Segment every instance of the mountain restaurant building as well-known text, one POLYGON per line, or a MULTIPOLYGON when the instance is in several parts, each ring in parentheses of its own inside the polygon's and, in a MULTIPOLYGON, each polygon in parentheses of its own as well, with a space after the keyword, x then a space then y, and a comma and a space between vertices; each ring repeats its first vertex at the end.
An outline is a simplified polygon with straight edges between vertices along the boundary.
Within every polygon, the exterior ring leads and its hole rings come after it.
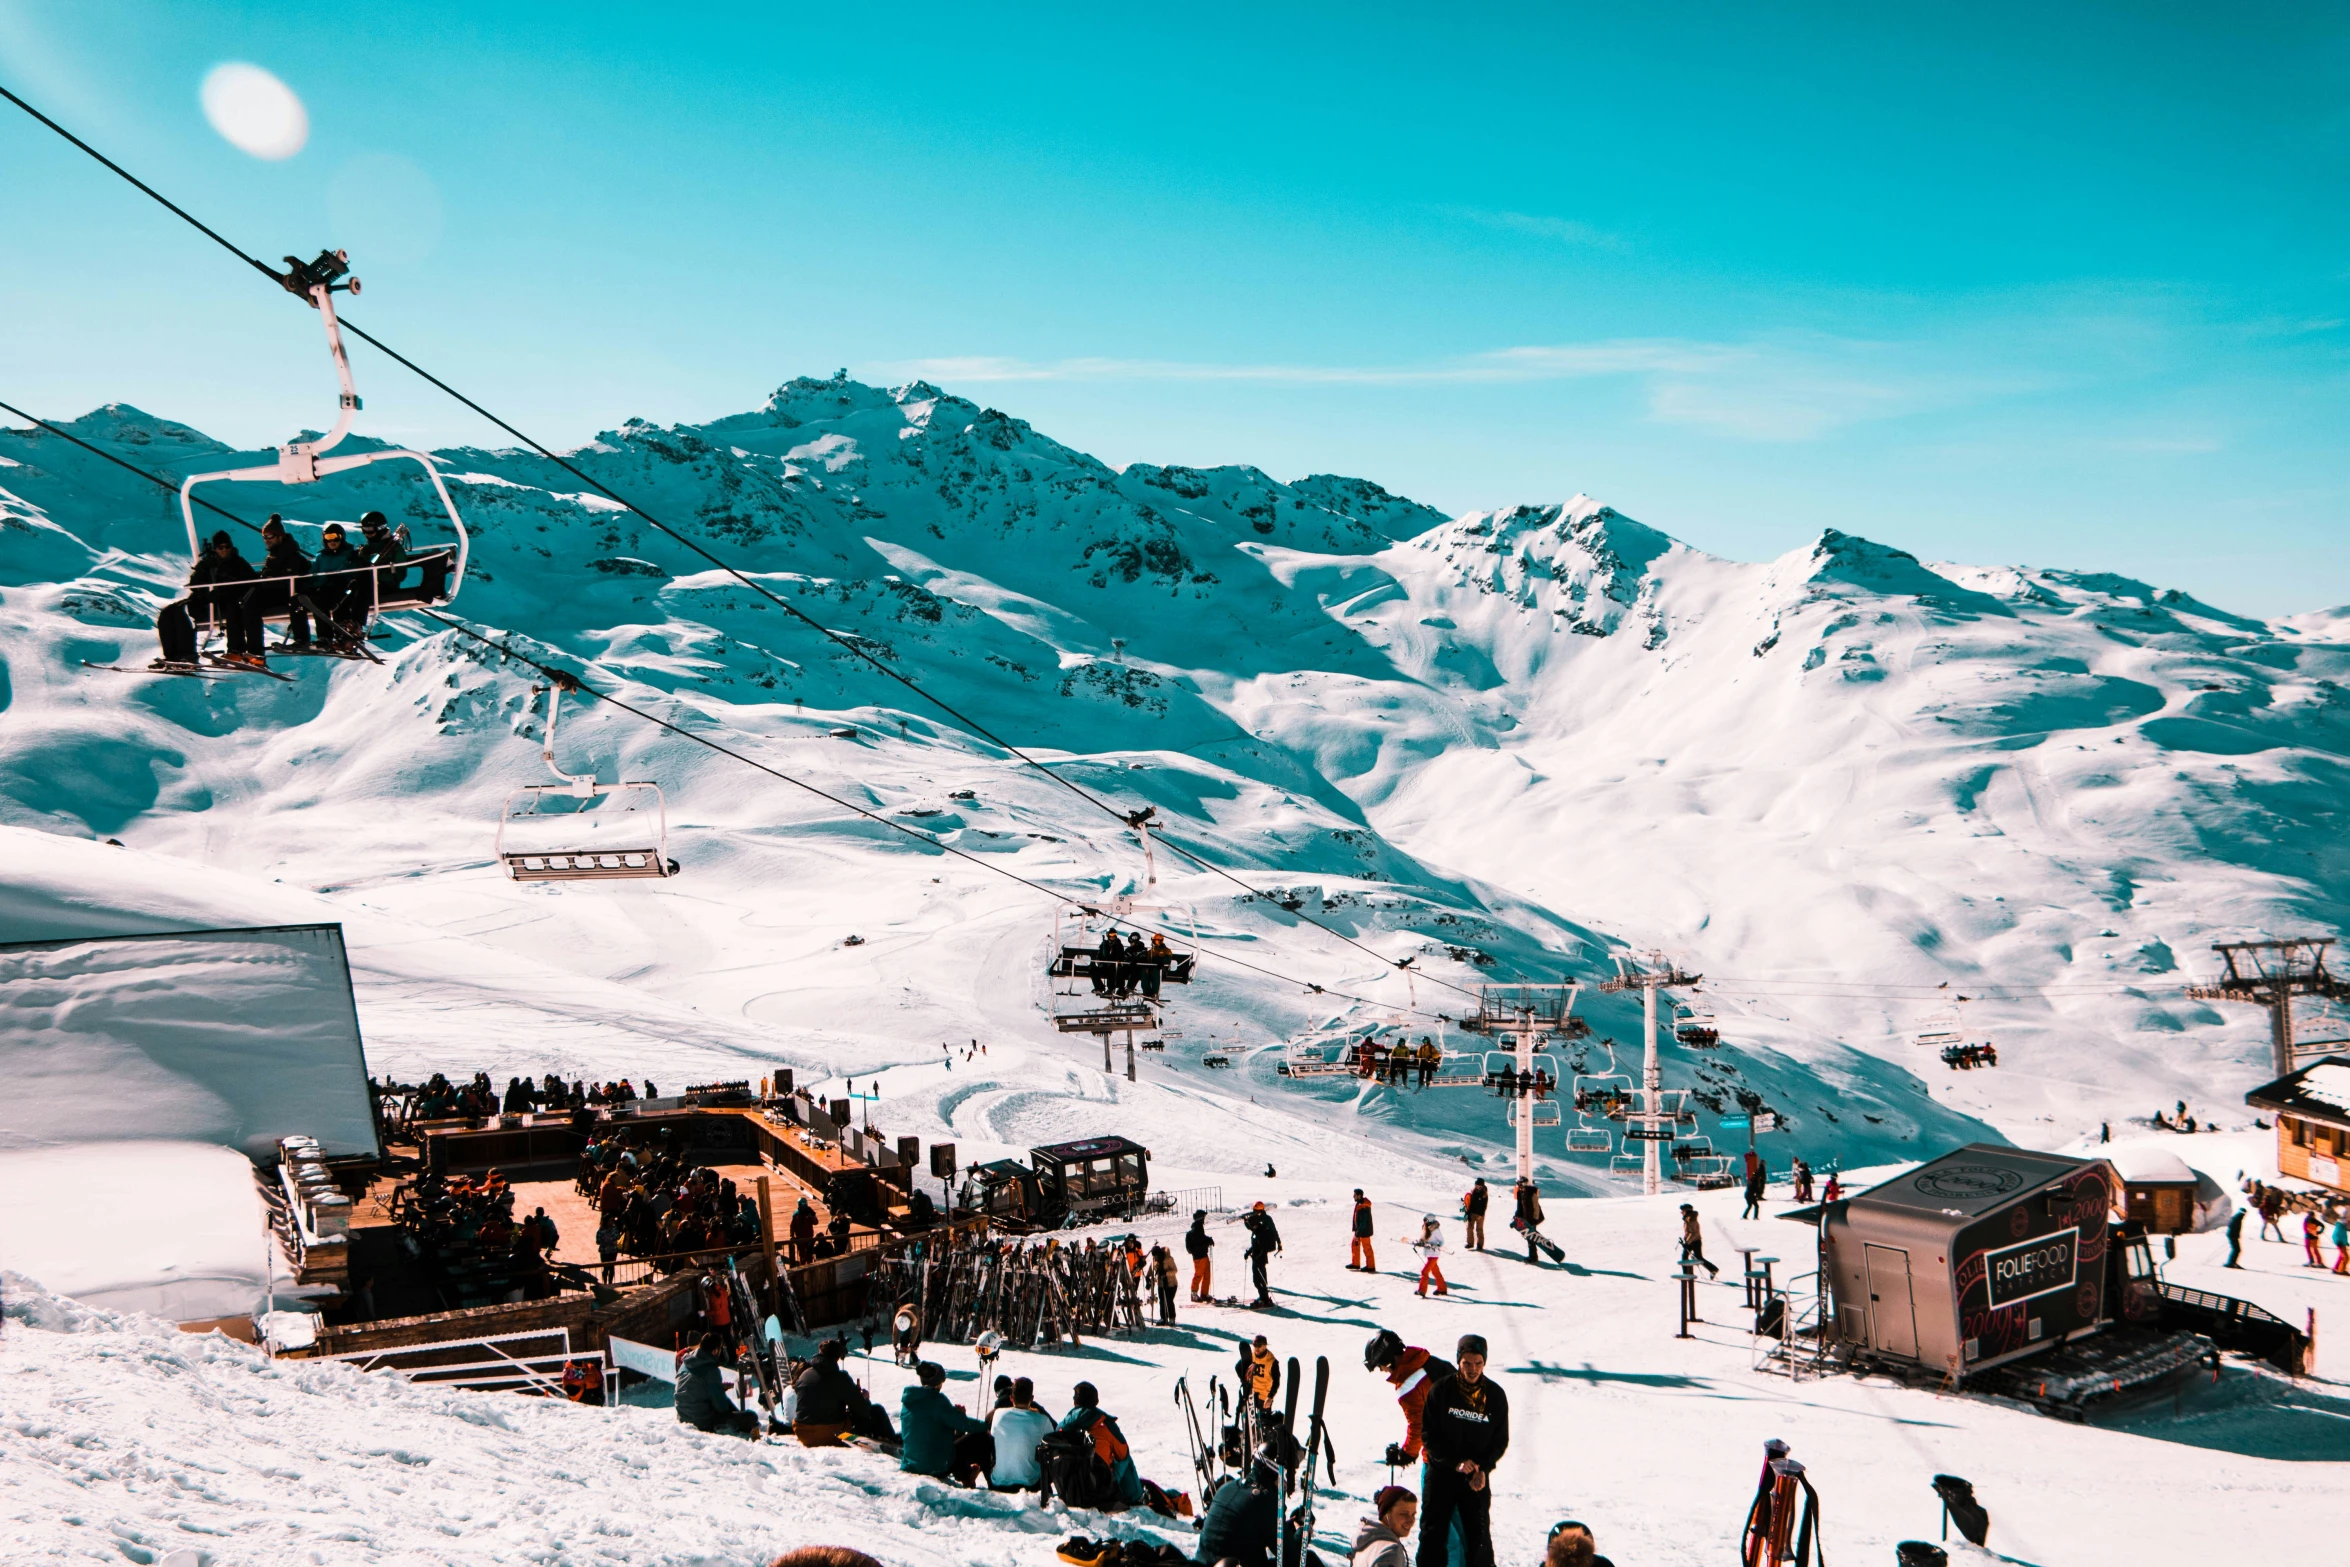
POLYGON ((2330 1055, 2245 1095, 2248 1106, 2275 1114, 2279 1171, 2285 1176, 2297 1178, 2339 1194, 2350 1195, 2350 1057, 2330 1055))
POLYGON ((1822 1269, 1836 1341, 1864 1358, 1925 1368, 1959 1382, 1967 1375, 2094 1330, 2104 1321, 2108 1220, 2118 1183, 2107 1162, 1976 1143, 1959 1149, 1826 1209, 1821 1218, 1822 1269))

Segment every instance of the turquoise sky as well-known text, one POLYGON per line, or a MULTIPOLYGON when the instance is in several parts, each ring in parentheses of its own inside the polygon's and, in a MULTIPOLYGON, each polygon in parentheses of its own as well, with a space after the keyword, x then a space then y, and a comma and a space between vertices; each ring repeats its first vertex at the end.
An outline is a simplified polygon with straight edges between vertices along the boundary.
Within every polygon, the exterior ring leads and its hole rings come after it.
MULTIPOLYGON (((1105 458, 1357 473, 1452 510, 1589 493, 1703 547, 1750 559, 1783 553, 1831 524, 1940 558, 2118 570, 2261 613, 2349 602, 2350 9, 2259 6, 1199 7, 1113 20, 1099 6, 357 6, 0 4, 0 78, 261 255, 346 244, 368 286, 356 317, 551 442, 577 444, 629 417, 692 421, 752 406, 791 374, 925 375, 1105 458), (228 59, 265 66, 303 98, 313 129, 298 156, 264 163, 215 135, 197 103, 203 74, 228 59)), ((332 416, 311 316, 13 110, 0 105, 0 396, 61 416, 120 399, 248 443, 332 416)), ((469 415, 358 349, 370 429, 437 444, 490 438, 469 415)))

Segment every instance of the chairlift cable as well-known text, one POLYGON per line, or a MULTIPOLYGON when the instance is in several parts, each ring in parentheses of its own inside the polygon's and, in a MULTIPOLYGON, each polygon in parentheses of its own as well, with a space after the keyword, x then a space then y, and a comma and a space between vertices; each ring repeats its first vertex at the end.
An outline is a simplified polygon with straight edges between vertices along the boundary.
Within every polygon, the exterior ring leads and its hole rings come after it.
MULTIPOLYGON (((860 816, 1016 882, 1063 904, 1072 901, 1069 895, 887 817, 882 816, 585 684, 572 674, 540 662, 472 629, 457 619, 421 605, 409 605, 399 609, 423 614, 562 685, 565 689, 611 705, 642 720, 811 793, 860 816)), ((167 478, 141 468, 1 399, 0 409, 58 436, 165 490, 177 493, 178 486, 167 478)), ((1367 1006, 1384 1004, 1219 953, 1217 961, 1310 991, 1367 1006)), ((249 520, 208 501, 198 501, 208 510, 251 531, 260 531, 249 520)), ((1128 924, 1129 933, 1143 934, 1138 927, 1128 924)))
MULTIPOLYGON (((677 531, 344 317, 341 326, 442 392, 685 547, 760 596, 923 699, 983 739, 1050 778, 1077 797, 1123 823, 1127 813, 1006 740, 985 725, 760 584, 698 542, 677 531)), ((286 287, 284 278, 9 90, 0 86, 0 95, 269 279, 274 286, 286 287)), ((1199 869, 1225 879, 1256 897, 1267 896, 1251 884, 1171 839, 1162 839, 1171 851, 1199 869)), ((1296 909, 1290 912, 1301 921, 1393 967, 1395 962, 1374 948, 1296 909)), ((1431 974, 1431 981, 1467 997, 1478 992, 1431 974)))

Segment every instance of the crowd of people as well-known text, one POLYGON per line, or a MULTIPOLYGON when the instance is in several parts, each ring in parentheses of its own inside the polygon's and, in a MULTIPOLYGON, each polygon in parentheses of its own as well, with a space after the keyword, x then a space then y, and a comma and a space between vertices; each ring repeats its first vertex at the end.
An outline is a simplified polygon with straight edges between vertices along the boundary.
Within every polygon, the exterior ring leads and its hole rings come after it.
POLYGON ((739 1250, 760 1244, 763 1238, 758 1200, 678 1146, 672 1128, 663 1127, 640 1147, 620 1128, 591 1138, 583 1151, 575 1184, 599 1214, 597 1245, 605 1280, 610 1282, 618 1253, 661 1259, 674 1270, 690 1254, 721 1249, 739 1250))
POLYGON ((507 1179, 494 1168, 482 1176, 422 1174, 395 1212, 395 1223, 408 1239, 417 1257, 454 1306, 544 1299, 558 1288, 549 1259, 561 1238, 555 1221, 539 1206, 530 1215, 517 1216, 517 1199, 507 1179))
POLYGON ((475 1119, 501 1114, 577 1112, 657 1097, 656 1087, 648 1078, 641 1093, 629 1079, 596 1083, 584 1079, 569 1081, 550 1071, 543 1078, 511 1077, 501 1093, 487 1071, 478 1071, 466 1082, 454 1083, 443 1073, 436 1072, 421 1086, 409 1087, 389 1082, 379 1085, 380 1094, 406 1093, 408 1121, 475 1119))
POLYGON ((271 617, 286 617, 287 638, 277 651, 298 653, 311 651, 314 625, 319 649, 346 654, 358 649, 371 610, 394 595, 410 562, 420 562, 424 579, 409 599, 430 602, 441 598, 449 564, 445 550, 411 556, 406 527, 393 528, 381 511, 370 511, 361 516, 357 541, 339 522, 325 525, 316 557, 304 553, 274 512, 263 526, 264 561, 256 568, 225 529, 212 534, 190 572, 185 596, 163 607, 156 619, 160 665, 192 665, 197 661, 198 623, 220 628, 227 638, 222 664, 265 670, 264 627, 271 617))

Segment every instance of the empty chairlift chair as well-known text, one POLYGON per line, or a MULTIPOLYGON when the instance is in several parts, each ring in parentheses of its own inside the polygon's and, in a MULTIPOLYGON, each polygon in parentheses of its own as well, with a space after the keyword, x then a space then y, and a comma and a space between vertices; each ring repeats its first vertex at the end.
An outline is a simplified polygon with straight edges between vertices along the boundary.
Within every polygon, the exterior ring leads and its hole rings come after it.
POLYGON ((542 758, 561 783, 525 786, 508 796, 495 848, 508 877, 517 881, 585 881, 666 878, 680 873, 678 863, 667 854, 665 797, 657 784, 644 781, 603 784, 589 774, 570 775, 556 765, 555 752, 561 688, 546 689, 550 704, 542 758))

